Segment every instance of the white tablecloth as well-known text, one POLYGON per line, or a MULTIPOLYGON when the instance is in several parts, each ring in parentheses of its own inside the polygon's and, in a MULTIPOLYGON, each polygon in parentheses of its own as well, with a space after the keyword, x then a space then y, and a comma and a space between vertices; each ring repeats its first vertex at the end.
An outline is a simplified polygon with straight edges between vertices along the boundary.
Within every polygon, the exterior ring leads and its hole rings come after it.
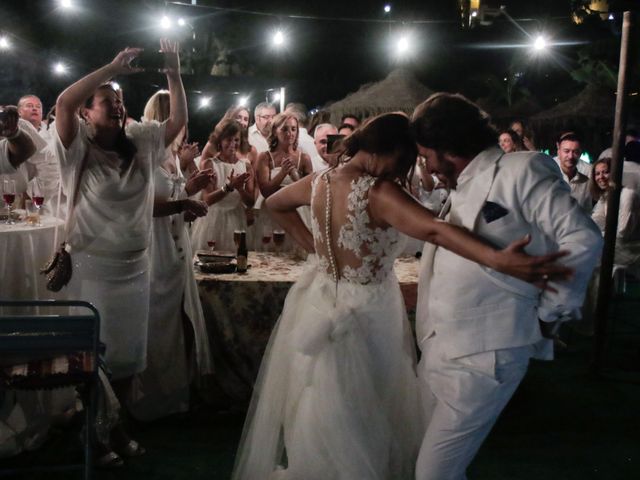
POLYGON ((0 224, 0 298, 12 300, 26 300, 56 298, 61 297, 48 291, 45 286, 45 277, 39 274, 39 270, 50 257, 53 250, 54 234, 57 226, 59 230, 59 237, 64 235, 64 221, 54 217, 43 216, 41 220, 42 226, 31 226, 24 223, 18 223, 14 225, 0 224))

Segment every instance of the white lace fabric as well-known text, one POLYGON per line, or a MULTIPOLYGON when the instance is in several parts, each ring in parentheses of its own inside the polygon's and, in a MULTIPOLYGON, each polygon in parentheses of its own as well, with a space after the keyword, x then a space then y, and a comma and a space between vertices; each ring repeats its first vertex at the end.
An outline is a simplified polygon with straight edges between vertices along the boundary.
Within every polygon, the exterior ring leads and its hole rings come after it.
POLYGON ((315 177, 312 184, 311 211, 312 232, 318 259, 318 268, 330 275, 331 253, 336 256, 338 279, 360 284, 378 284, 383 282, 392 271, 395 259, 402 249, 399 233, 394 229, 381 227, 373 225, 369 213, 369 191, 376 183, 376 178, 366 174, 351 181, 346 199, 346 207, 339 202, 341 196, 330 190, 331 200, 335 211, 331 213, 331 224, 340 226, 332 231, 337 231, 337 237, 330 247, 326 245, 326 228, 324 216, 326 205, 327 184, 329 172, 315 177), (318 193, 321 189, 325 195, 318 193))

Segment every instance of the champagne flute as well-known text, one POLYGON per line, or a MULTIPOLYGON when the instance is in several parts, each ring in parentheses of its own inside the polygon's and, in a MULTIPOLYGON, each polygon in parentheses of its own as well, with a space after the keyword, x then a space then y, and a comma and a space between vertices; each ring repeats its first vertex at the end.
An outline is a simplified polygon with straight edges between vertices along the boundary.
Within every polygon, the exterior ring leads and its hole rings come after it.
POLYGON ((28 192, 36 209, 37 213, 36 225, 41 226, 40 217, 40 210, 42 206, 44 201, 44 197, 42 191, 39 180, 35 176, 29 183, 29 190, 28 192))
POLYGON ((281 229, 274 229, 273 232, 273 239, 275 247, 276 255, 280 255, 281 250, 283 243, 284 245, 285 237, 285 231, 281 229))
POLYGON ((11 217, 12 206, 15 200, 16 192, 15 180, 7 179, 3 179, 3 190, 2 188, 3 199, 7 208, 7 217, 6 224, 12 225, 15 223, 11 217))

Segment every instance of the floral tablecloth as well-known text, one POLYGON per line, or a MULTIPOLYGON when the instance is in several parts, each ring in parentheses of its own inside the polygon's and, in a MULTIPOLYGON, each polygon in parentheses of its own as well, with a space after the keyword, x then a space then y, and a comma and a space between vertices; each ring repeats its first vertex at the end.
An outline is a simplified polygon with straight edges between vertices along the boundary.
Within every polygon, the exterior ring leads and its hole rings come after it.
MULTIPOLYGON (((271 331, 281 312, 287 292, 305 267, 305 262, 286 254, 277 256, 272 253, 249 252, 248 262, 251 266, 245 274, 205 274, 195 270, 213 356, 215 369, 214 384, 207 389, 209 400, 221 406, 239 406, 249 401, 252 389, 271 331)), ((396 260, 395 269, 410 317, 415 311, 419 260, 413 257, 403 257, 396 260)))

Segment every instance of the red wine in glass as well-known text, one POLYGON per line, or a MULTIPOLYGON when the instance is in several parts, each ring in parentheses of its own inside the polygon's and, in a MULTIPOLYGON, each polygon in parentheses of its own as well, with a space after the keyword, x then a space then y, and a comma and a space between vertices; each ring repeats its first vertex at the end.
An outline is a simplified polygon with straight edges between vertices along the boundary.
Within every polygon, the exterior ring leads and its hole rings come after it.
POLYGON ((271 241, 271 235, 269 234, 263 234, 262 240, 262 244, 266 245, 270 243, 271 241))
POLYGON ((213 250, 214 252, 215 248, 216 242, 212 240, 208 240, 210 241, 207 241, 207 244, 212 252, 213 250))
POLYGON ((3 195, 3 199, 6 204, 11 205, 14 203, 15 199, 15 194, 12 194, 6 193, 4 194, 3 195))
POLYGON ((281 230, 274 230, 273 232, 273 236, 274 244, 278 246, 284 245, 283 244, 285 240, 285 232, 281 230))
POLYGON ((33 202, 36 207, 39 208, 43 205, 44 199, 44 197, 42 196, 33 196, 32 199, 33 202))

